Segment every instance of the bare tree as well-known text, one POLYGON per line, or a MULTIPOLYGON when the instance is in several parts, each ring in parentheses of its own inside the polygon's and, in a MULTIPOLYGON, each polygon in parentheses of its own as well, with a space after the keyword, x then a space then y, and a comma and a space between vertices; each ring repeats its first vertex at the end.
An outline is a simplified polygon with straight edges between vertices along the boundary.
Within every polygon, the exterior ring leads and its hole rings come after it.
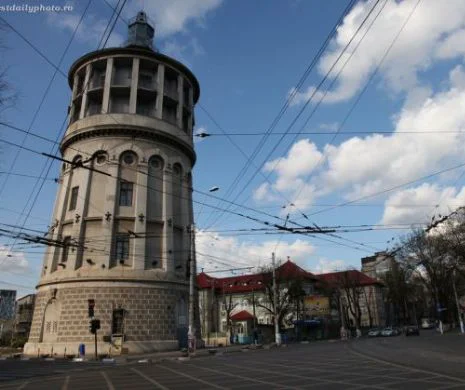
POLYGON ((227 296, 223 293, 222 301, 223 307, 226 313, 227 331, 229 334, 229 336, 231 336, 232 324, 231 318, 231 314, 234 309, 238 304, 237 302, 233 302, 232 295, 231 293, 227 296))
POLYGON ((341 298, 346 305, 342 305, 349 311, 351 315, 354 320, 357 333, 360 333, 362 313, 360 302, 362 300, 360 299, 364 292, 364 287, 360 285, 359 281, 351 277, 350 271, 339 272, 337 278, 337 282, 338 286, 341 291, 341 298))
POLYGON ((455 248, 451 243, 451 232, 445 228, 443 232, 433 234, 418 230, 411 233, 402 240, 401 247, 398 255, 406 269, 410 269, 422 283, 427 291, 430 292, 433 309, 446 308, 448 313, 442 315, 452 315, 454 306, 452 285, 451 281, 454 276, 454 271, 457 267, 457 261, 453 255, 461 247, 457 244, 455 248))
MULTIPOLYGON (((277 319, 273 317, 273 321, 277 320, 280 328, 284 327, 284 320, 290 313, 292 317, 287 320, 292 321, 293 317, 303 305, 303 299, 305 295, 303 288, 303 281, 298 275, 283 275, 279 272, 276 272, 276 283, 278 287, 277 304, 276 311, 277 315, 277 319)), ((266 267, 262 269, 263 278, 263 282, 265 289, 264 293, 266 297, 264 301, 256 303, 256 306, 264 309, 273 316, 275 312, 273 287, 272 268, 270 267, 266 267)))
MULTIPOLYGON (((13 91, 12 87, 7 81, 7 69, 4 64, 0 64, 0 114, 9 108, 13 107, 16 101, 17 95, 13 91)), ((0 22, 0 32, 3 36, 6 30, 6 26, 0 22)), ((5 45, 4 45, 2 40, 0 38, 0 51, 5 51, 6 49, 5 45)))

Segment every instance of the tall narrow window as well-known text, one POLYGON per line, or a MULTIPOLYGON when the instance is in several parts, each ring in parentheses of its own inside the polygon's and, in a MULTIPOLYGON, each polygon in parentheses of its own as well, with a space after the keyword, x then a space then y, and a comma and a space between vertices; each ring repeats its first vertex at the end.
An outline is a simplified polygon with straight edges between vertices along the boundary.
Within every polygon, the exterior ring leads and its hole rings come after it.
POLYGON ((68 260, 70 248, 71 238, 72 237, 68 236, 63 239, 63 245, 61 259, 60 263, 66 264, 67 260, 68 260))
POLYGON ((122 206, 132 206, 133 192, 133 183, 129 182, 121 182, 120 184, 119 201, 119 205, 122 206))
POLYGON ((124 309, 115 309, 113 310, 112 327, 112 334, 123 334, 124 328, 123 330, 124 320, 124 309))
POLYGON ((71 197, 69 206, 69 210, 75 210, 77 205, 77 200, 79 191, 79 187, 77 186, 75 187, 73 187, 71 193, 71 197))
POLYGON ((129 259, 129 234, 119 234, 116 236, 115 247, 115 256, 118 263, 123 264, 129 259))

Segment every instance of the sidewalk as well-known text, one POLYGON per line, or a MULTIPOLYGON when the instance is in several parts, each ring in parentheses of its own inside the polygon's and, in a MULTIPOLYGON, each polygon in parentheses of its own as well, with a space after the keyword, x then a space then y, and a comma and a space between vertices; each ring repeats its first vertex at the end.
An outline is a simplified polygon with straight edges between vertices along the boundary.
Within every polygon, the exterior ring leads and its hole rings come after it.
MULTIPOLYGON (((145 360, 153 362, 157 362, 165 360, 174 360, 180 358, 186 358, 188 353, 178 350, 176 351, 156 352, 134 355, 124 355, 114 356, 115 362, 120 364, 123 363, 130 363, 145 360)), ((216 347, 197 349, 195 353, 192 357, 203 357, 211 355, 220 355, 229 353, 240 352, 245 349, 248 350, 267 349, 272 348, 272 345, 266 345, 256 346, 243 344, 245 345, 232 345, 224 347, 216 347)))

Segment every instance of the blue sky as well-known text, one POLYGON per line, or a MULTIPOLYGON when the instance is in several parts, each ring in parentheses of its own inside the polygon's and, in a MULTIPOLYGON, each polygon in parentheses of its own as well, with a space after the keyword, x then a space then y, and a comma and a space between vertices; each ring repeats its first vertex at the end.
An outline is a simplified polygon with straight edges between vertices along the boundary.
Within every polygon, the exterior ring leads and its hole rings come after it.
MULTIPOLYGON (((339 0, 304 1, 158 0, 141 2, 128 0, 122 14, 126 20, 143 8, 156 25, 155 47, 188 65, 200 81, 201 97, 196 112, 196 131, 216 134, 195 142, 198 159, 194 171, 194 188, 203 192, 216 185, 221 188, 213 195, 248 206, 230 208, 265 221, 278 221, 255 210, 282 218, 305 225, 334 226, 382 225, 381 229, 359 232, 340 232, 338 236, 268 235, 247 231, 265 226, 228 213, 219 213, 207 205, 226 208, 228 204, 198 193, 193 196, 206 206, 196 205, 198 264, 207 271, 247 265, 259 266, 269 262, 273 250, 281 260, 289 256, 313 273, 360 266, 360 258, 392 246, 391 239, 406 233, 411 224, 428 222, 434 214, 447 213, 464 204, 463 166, 423 180, 418 179, 463 163, 465 80, 463 64, 465 49, 465 2, 449 0, 446 7, 432 0, 385 0, 357 1, 337 29, 336 34, 273 131, 283 134, 309 98, 309 104, 290 131, 323 133, 284 136, 272 134, 229 194, 229 188, 257 146, 265 133, 348 4, 339 0), (353 35, 373 7, 372 12, 357 34, 353 35), (315 89, 327 73, 329 77, 320 89, 315 89), (259 173, 244 187, 257 169, 259 173), (342 207, 332 206, 355 201, 342 207)), ((2 34, 4 47, 0 61, 11 87, 18 97, 15 107, 1 112, 1 120, 52 139, 59 137, 70 95, 66 79, 57 73, 35 120, 34 115, 55 70, 7 26, 2 34)), ((9 171, 19 149, 3 142, 1 146, 0 205, 1 222, 46 231, 55 198, 58 163, 52 163, 48 179, 38 194, 35 178, 3 174, 9 171), (28 199, 37 199, 31 209, 28 199)), ((74 6, 69 12, 0 12, 1 16, 55 64, 59 62, 88 1, 42 1, 43 5, 74 6)), ((30 292, 37 281, 44 248, 13 245, 13 240, 0 236, 0 288, 18 288, 21 293, 30 292)), ((113 11, 103 0, 93 0, 59 68, 66 74, 71 63, 84 53, 94 50, 113 11)), ((48 159, 21 149, 11 172, 39 177, 48 159)), ((54 145, 0 125, 0 138, 42 152, 50 152, 54 145)), ((119 20, 107 46, 121 45, 126 35, 126 25, 119 20)))

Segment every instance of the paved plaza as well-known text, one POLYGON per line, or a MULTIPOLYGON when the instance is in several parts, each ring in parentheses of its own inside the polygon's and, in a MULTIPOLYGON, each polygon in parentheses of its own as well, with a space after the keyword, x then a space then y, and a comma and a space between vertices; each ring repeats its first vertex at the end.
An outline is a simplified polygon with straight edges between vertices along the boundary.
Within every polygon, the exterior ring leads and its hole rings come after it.
POLYGON ((99 363, 85 363, 33 361, 0 361, 0 389, 192 389, 378 389, 465 389, 465 356, 464 349, 465 339, 456 335, 439 338, 435 335, 425 336, 415 338, 400 337, 385 339, 381 338, 360 340, 353 342, 319 342, 307 344, 291 345, 286 348, 229 353, 193 358, 188 361, 169 359, 160 360, 149 363, 128 362, 106 365, 99 363))

